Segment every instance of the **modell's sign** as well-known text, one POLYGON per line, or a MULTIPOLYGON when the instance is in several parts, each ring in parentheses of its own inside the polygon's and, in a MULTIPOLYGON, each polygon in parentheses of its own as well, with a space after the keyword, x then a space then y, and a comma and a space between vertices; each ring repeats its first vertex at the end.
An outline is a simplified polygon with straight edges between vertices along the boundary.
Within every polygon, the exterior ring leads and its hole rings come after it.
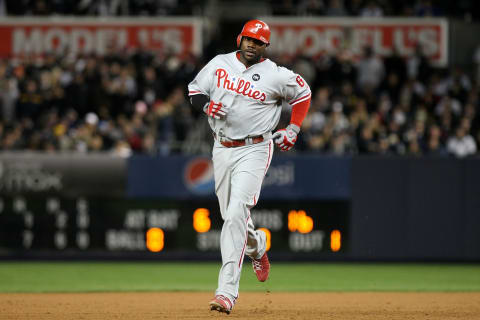
POLYGON ((364 47, 368 46, 372 47, 375 53, 383 56, 390 55, 395 49, 403 56, 413 55, 417 47, 436 64, 442 66, 446 65, 448 61, 448 24, 446 19, 409 19, 387 18, 382 19, 376 18, 365 19, 343 18, 315 18, 309 19, 263 18, 269 25, 272 32, 270 40, 271 44, 270 52, 276 55, 289 55, 302 54, 313 57, 326 53, 331 54, 341 48, 347 48, 356 56, 360 55, 364 47))
POLYGON ((201 25, 200 20, 192 19, 169 19, 165 18, 153 19, 76 19, 39 19, 8 18, 0 20, 0 57, 5 57, 27 55, 40 55, 46 53, 71 53, 75 54, 84 53, 105 54, 109 48, 117 49, 142 47, 149 50, 181 55, 192 52, 197 54, 201 52, 201 25))

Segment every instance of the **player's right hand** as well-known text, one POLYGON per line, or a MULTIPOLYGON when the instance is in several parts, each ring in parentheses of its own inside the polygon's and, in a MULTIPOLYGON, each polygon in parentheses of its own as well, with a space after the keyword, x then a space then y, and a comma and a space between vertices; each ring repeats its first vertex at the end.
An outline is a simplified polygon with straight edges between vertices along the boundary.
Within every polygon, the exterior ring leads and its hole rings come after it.
POLYGON ((227 112, 225 107, 221 102, 215 103, 214 101, 210 101, 209 103, 205 105, 204 110, 205 113, 209 116, 215 119, 225 119, 227 112))

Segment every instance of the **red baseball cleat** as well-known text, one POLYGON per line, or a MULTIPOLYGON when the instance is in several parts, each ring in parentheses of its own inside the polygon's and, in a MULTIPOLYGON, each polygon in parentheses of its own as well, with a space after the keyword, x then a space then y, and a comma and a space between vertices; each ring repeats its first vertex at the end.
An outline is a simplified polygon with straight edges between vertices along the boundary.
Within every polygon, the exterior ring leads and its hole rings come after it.
POLYGON ((213 310, 221 312, 228 314, 230 313, 234 305, 231 300, 226 297, 222 295, 218 295, 209 303, 211 310, 213 310))
POLYGON ((266 251, 265 254, 259 259, 252 259, 252 263, 254 272, 256 273, 257 279, 261 282, 263 282, 267 280, 269 275, 270 265, 268 257, 266 251))

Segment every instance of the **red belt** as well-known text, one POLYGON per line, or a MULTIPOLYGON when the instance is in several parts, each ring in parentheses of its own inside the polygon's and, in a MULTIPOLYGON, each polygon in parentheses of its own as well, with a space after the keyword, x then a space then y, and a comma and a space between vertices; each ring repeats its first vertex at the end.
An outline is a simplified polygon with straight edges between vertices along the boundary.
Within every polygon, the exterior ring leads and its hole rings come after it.
MULTIPOLYGON (((249 137, 245 139, 237 140, 225 140, 217 139, 222 145, 229 148, 234 147, 239 147, 244 146, 248 144, 254 144, 260 143, 264 141, 264 137, 261 135, 259 136, 249 137), (248 140, 252 141, 248 143, 247 142, 248 140)), ((216 139, 216 135, 217 134, 213 133, 215 139, 216 139)))

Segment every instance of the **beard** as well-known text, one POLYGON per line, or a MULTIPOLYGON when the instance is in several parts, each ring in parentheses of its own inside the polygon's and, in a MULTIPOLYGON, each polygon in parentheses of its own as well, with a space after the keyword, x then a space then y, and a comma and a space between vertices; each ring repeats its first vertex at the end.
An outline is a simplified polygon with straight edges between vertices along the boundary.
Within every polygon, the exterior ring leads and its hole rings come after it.
POLYGON ((243 57, 246 61, 255 63, 259 61, 261 57, 261 54, 257 52, 253 53, 252 51, 252 53, 246 50, 242 50, 241 53, 243 57))

